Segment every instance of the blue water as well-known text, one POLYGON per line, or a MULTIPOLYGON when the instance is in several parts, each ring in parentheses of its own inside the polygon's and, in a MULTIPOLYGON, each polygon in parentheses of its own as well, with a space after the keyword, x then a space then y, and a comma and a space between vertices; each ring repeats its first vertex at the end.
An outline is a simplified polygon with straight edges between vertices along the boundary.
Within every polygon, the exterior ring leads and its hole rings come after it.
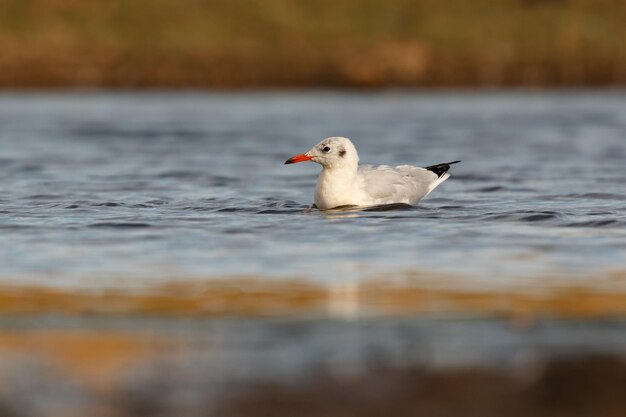
POLYGON ((0 284, 32 283, 70 287, 112 287, 150 284, 166 280, 195 280, 227 277, 298 278, 327 283, 431 274, 449 277, 450 285, 487 287, 525 285, 589 285, 624 289, 623 280, 603 280, 608 272, 626 270, 626 92, 510 93, 185 93, 100 93, 0 94, 0 284), (326 136, 348 136, 354 141, 363 163, 428 165, 458 159, 464 161, 451 169, 452 177, 415 208, 387 211, 326 213, 311 209, 318 164, 282 165, 286 158, 305 151, 326 136))

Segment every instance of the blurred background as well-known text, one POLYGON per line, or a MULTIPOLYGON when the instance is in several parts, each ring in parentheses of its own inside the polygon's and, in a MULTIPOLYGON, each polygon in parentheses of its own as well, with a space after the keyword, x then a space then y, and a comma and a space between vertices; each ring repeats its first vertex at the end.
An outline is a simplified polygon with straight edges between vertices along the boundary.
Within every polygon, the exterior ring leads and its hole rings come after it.
POLYGON ((626 416, 626 157, 626 2, 617 0, 386 0, 264 0, 0 0, 0 416, 182 416, 577 416, 626 416), (351 137, 364 163, 425 166, 460 159, 448 180, 415 207, 320 212, 310 209, 319 165, 282 165, 287 158, 306 151, 327 136, 351 137))
POLYGON ((0 4, 0 86, 8 88, 94 87, 139 88, 326 87, 496 87, 518 86, 539 87, 606 86, 624 85, 626 74, 626 54, 622 42, 625 37, 626 4, 619 0, 477 0, 470 3, 463 1, 392 0, 384 2, 361 0, 322 1, 276 0, 259 1, 153 0, 113 1, 69 0, 3 0, 0 4))

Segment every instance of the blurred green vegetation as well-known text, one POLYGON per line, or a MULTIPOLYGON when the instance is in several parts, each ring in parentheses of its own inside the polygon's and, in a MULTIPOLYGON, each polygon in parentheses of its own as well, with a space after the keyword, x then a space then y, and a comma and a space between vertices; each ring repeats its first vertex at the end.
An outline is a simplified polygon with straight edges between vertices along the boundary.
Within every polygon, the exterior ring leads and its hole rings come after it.
POLYGON ((27 88, 78 86, 95 87, 291 87, 339 86, 354 87, 415 86, 597 86, 626 84, 626 0, 279 0, 0 0, 0 88, 27 88))

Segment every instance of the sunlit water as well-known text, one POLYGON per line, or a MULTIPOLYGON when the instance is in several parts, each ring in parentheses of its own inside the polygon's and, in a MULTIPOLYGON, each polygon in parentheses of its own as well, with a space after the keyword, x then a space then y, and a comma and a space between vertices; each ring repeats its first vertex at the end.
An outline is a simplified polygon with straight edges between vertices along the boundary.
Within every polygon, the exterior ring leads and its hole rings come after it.
MULTIPOLYGON (((545 358, 593 354, 625 355, 626 329, 620 298, 626 291, 626 93, 325 93, 166 94, 162 93, 93 94, 79 93, 0 95, 0 353, 0 397, 0 410, 18 410, 23 416, 112 414, 134 416, 161 410, 163 415, 204 416, 210 408, 254 381, 276 380, 288 386, 324 371, 338 378, 372 378, 377 367, 503 366, 532 379, 545 358), (452 177, 417 206, 382 210, 325 212, 310 209, 319 166, 312 164, 282 165, 288 157, 306 151, 324 137, 339 135, 352 137, 364 163, 425 165, 461 159, 451 170, 452 177), (168 296, 150 300, 138 289, 177 288, 168 296), (386 303, 397 315, 371 313, 386 303)), ((360 394, 369 398, 373 389, 390 389, 384 381, 360 394)))
POLYGON ((0 98, 0 214, 0 281, 6 284, 29 283, 70 286, 121 286, 131 282, 250 275, 271 278, 296 277, 322 282, 350 282, 414 271, 428 271, 454 276, 469 285, 502 285, 534 279, 589 280, 602 272, 626 268, 626 94, 620 92, 535 94, 531 93, 396 93, 116 94, 3 94, 0 98), (286 158, 309 149, 322 138, 336 135, 352 137, 363 163, 425 165, 459 159, 464 161, 451 169, 452 177, 414 208, 386 211, 331 213, 309 210, 319 166, 311 163, 283 166, 286 158))

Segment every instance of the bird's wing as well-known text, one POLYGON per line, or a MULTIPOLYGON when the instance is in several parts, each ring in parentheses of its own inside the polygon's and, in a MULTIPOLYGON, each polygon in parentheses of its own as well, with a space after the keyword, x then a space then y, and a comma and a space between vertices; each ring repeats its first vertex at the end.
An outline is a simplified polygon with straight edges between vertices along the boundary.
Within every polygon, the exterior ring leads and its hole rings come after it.
POLYGON ((436 173, 424 168, 405 165, 396 167, 364 165, 359 167, 358 173, 361 186, 364 192, 373 200, 374 204, 404 203, 411 204, 415 204, 446 178, 440 177, 436 173))

